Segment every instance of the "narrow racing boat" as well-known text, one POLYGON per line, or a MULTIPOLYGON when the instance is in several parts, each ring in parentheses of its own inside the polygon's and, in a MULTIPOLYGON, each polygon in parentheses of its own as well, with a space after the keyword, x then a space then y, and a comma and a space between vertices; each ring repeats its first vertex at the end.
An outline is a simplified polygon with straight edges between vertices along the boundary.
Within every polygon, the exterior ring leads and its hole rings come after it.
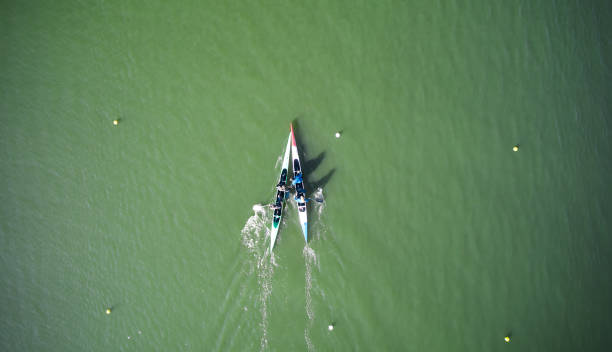
POLYGON ((277 189, 275 201, 273 208, 274 209, 273 220, 271 231, 270 252, 272 252, 278 233, 282 215, 283 206, 285 202, 286 194, 288 195, 288 191, 286 188, 286 184, 288 175, 289 157, 291 146, 292 135, 290 133, 287 143, 283 160, 281 167, 281 171, 279 179, 279 182, 276 187, 277 189))
POLYGON ((307 218, 306 195, 306 191, 304 187, 303 179, 303 175, 296 142, 295 138, 292 123, 291 126, 292 153, 293 161, 293 178, 295 186, 296 193, 295 198, 298 208, 298 214, 300 223, 304 236, 306 242, 308 242, 307 227, 307 218))

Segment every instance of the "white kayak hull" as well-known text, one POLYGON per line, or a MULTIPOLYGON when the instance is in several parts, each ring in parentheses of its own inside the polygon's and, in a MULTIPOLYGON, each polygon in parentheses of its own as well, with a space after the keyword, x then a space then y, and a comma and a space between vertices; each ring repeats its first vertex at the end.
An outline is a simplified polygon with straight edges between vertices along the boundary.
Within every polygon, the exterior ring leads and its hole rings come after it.
MULTIPOLYGON (((299 220, 306 243, 308 242, 308 228, 307 215, 306 196, 306 192, 303 181, 295 184, 296 195, 294 199, 297 205, 299 220)), ((292 144, 291 146, 293 163, 292 163, 294 179, 301 174, 303 180, 303 174, 299 157, 298 149, 293 130, 293 126, 291 124, 291 140, 292 144)))
MULTIPOLYGON (((287 192, 283 191, 277 190, 276 195, 274 202, 278 209, 274 209, 272 225, 271 225, 270 248, 270 253, 273 250, 279 230, 282 218, 282 213, 285 202, 287 192)), ((291 146, 292 137, 290 133, 287 143, 283 160, 281 166, 281 170, 278 185, 286 185, 288 176, 289 163, 291 146)))

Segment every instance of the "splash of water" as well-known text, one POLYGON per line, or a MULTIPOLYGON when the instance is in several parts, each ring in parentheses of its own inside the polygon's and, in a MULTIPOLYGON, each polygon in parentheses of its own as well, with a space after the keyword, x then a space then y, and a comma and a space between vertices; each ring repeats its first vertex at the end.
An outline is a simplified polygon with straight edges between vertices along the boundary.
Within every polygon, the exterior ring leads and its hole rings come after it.
POLYGON ((311 294, 312 286, 312 270, 313 266, 317 266, 317 259, 315 251, 306 244, 303 250, 303 255, 305 259, 305 268, 306 266, 305 275, 305 283, 306 305, 306 311, 309 321, 314 321, 314 311, 312 308, 312 298, 311 294))
POLYGON ((266 213, 264 207, 258 204, 253 205, 254 214, 247 221, 241 231, 241 236, 242 244, 248 249, 249 253, 255 257, 258 257, 260 251, 258 249, 262 240, 262 233, 265 235, 265 217, 266 213))
POLYGON ((315 316, 314 308, 312 302, 312 276, 313 266, 318 268, 318 264, 316 254, 314 250, 306 244, 302 253, 305 260, 305 292, 306 304, 305 309, 308 320, 304 332, 304 336, 308 351, 314 351, 315 347, 310 337, 310 331, 312 328, 314 322, 315 316))
POLYGON ((260 308, 261 320, 260 325, 262 333, 260 340, 260 350, 262 351, 266 349, 268 345, 268 314, 269 316, 268 305, 269 299, 272 292, 272 278, 276 264, 266 244, 267 240, 270 236, 270 231, 267 225, 268 216, 264 207, 258 204, 253 206, 254 214, 247 221, 241 232, 241 237, 242 243, 252 257, 249 261, 249 268, 247 275, 251 275, 256 274, 257 281, 259 289, 258 297, 258 301, 260 308))
POLYGON ((312 197, 316 200, 315 207, 314 207, 316 212, 319 219, 317 220, 320 220, 326 205, 323 193, 323 189, 320 187, 314 191, 312 197))
MULTIPOLYGON (((241 232, 242 243, 251 256, 249 261, 247 275, 256 275, 259 290, 257 299, 261 316, 260 328, 261 326, 260 351, 267 350, 268 344, 269 313, 268 305, 272 290, 272 278, 276 264, 274 256, 266 244, 270 236, 270 230, 267 225, 269 218, 266 207, 256 204, 252 206, 254 213, 247 221, 241 232)), ((304 336, 308 351, 316 351, 310 336, 315 317, 315 311, 312 298, 313 278, 313 269, 320 270, 316 253, 307 243, 302 252, 305 262, 305 292, 306 304, 305 309, 308 320, 304 332, 304 336)), ((323 190, 319 187, 313 194, 314 198, 321 200, 314 204, 315 215, 314 222, 319 225, 313 228, 315 236, 313 240, 320 237, 326 230, 321 220, 325 204, 323 197, 323 190)))
MULTIPOLYGON (((320 270, 319 264, 316 253, 307 243, 302 252, 305 262, 305 299, 306 297, 305 310, 308 320, 304 332, 304 336, 308 351, 315 351, 315 347, 310 336, 310 332, 314 324, 315 316, 315 311, 312 297, 313 281, 313 269, 320 270)), ((314 214, 312 231, 313 233, 312 241, 320 240, 327 231, 324 221, 324 211, 326 206, 323 193, 323 189, 319 187, 313 192, 312 197, 317 201, 311 203, 313 206, 314 214)), ((324 297, 325 293, 321 290, 320 294, 324 297)))

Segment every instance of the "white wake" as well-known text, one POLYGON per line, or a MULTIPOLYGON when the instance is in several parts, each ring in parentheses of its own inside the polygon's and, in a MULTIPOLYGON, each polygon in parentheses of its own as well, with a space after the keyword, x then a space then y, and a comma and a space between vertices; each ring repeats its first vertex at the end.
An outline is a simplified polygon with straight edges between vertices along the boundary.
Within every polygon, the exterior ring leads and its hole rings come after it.
POLYGON ((270 234, 270 230, 267 225, 269 218, 265 208, 257 204, 253 206, 254 214, 247 221, 241 232, 242 243, 250 254, 248 276, 252 275, 256 275, 259 290, 257 299, 259 304, 261 319, 260 325, 261 329, 260 348, 261 352, 268 347, 268 332, 269 318, 268 305, 270 296, 272 292, 272 279, 275 265, 274 258, 270 256, 269 247, 267 243, 270 234))
POLYGON ((304 332, 304 336, 308 351, 314 351, 315 349, 310 337, 310 331, 314 323, 315 315, 312 299, 312 276, 313 266, 318 268, 318 264, 316 254, 314 250, 306 244, 302 253, 305 260, 305 292, 306 304, 305 309, 308 320, 304 332))
MULTIPOLYGON (((270 235, 269 223, 270 215, 266 207, 256 204, 253 208, 254 213, 246 222, 241 232, 242 243, 249 253, 249 258, 245 273, 248 277, 255 275, 258 287, 257 301, 261 318, 260 326, 261 330, 260 351, 266 350, 268 346, 269 313, 268 306, 272 290, 272 280, 276 263, 272 252, 270 254, 268 242, 270 235)), ((305 311, 307 320, 304 332, 304 337, 308 352, 315 351, 315 347, 311 339, 311 333, 315 318, 315 309, 312 295, 314 278, 313 273, 320 270, 316 252, 306 243, 302 253, 305 263, 305 311)), ((312 194, 313 201, 311 207, 312 213, 311 242, 321 240, 328 230, 323 222, 325 203, 322 189, 318 188, 312 194)), ((324 292, 318 289, 323 297, 324 292)))

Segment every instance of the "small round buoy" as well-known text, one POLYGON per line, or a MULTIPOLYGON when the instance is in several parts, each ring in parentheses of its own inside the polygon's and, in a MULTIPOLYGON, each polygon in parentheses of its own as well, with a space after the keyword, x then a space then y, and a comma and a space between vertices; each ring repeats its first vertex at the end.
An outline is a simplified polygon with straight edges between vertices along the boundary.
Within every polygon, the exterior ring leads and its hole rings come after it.
POLYGON ((109 308, 107 308, 105 312, 106 312, 107 315, 111 314, 111 309, 109 308))
POLYGON ((334 325, 333 324, 329 324, 331 325, 328 325, 328 330, 331 331, 334 329, 334 325))
POLYGON ((340 132, 336 132, 335 135, 336 138, 340 138, 341 137, 341 133, 340 132))
POLYGON ((506 343, 509 343, 511 340, 509 336, 506 336, 504 339, 506 343))
POLYGON ((513 148, 513 151, 516 152, 519 150, 519 145, 515 145, 513 148))
POLYGON ((113 125, 117 126, 119 124, 119 120, 115 119, 114 121, 113 119, 113 125))

